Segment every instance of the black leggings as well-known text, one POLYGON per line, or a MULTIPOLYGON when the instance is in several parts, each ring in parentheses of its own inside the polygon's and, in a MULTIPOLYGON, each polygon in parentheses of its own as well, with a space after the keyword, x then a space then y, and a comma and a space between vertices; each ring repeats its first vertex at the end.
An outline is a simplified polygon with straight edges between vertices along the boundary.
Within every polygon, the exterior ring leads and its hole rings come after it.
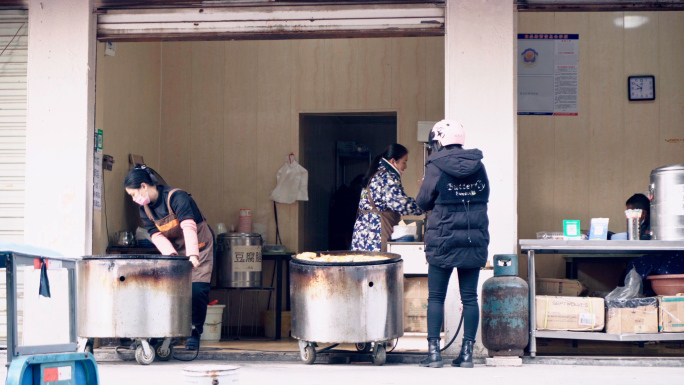
MULTIPOLYGON (((444 269, 430 264, 428 272, 428 285, 429 293, 427 314, 428 332, 428 339, 433 338, 440 338, 440 333, 444 316, 444 305, 449 281, 453 268, 444 269)), ((477 291, 480 268, 474 268, 467 269, 463 268, 457 268, 460 293, 463 307, 464 323, 464 339, 474 341, 479 324, 479 308, 477 300, 477 291)))
POLYGON ((191 314, 192 324, 200 335, 202 334, 207 312, 208 296, 210 289, 210 283, 192 282, 192 316, 191 314))

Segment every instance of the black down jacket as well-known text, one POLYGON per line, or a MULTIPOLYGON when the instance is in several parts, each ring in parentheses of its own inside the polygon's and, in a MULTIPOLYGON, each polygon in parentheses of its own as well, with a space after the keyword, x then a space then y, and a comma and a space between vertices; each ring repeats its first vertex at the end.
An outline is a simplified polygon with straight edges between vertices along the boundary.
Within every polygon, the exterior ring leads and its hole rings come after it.
POLYGON ((416 201, 423 210, 431 210, 425 234, 425 245, 427 261, 433 265, 444 268, 473 268, 484 267, 487 261, 489 240, 487 206, 489 195, 489 182, 485 168, 481 160, 483 156, 479 149, 469 149, 453 148, 432 154, 428 159, 426 173, 416 201))

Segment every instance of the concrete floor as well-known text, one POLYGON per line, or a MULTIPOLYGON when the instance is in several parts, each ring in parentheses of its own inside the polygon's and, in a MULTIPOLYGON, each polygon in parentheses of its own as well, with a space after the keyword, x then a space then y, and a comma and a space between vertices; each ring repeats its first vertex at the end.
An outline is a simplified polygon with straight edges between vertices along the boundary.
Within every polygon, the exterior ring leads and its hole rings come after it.
MULTIPOLYGON (((447 367, 440 369, 421 368, 414 365, 387 365, 379 367, 368 364, 334 365, 317 364, 309 366, 298 363, 279 363, 239 362, 239 383, 252 385, 263 384, 295 385, 320 384, 332 385, 337 384, 406 384, 455 383, 456 379, 462 384, 470 383, 479 385, 492 384, 528 385, 537 383, 570 384, 617 384, 621 385, 680 384, 684 375, 684 368, 620 367, 545 365, 527 365, 517 368, 492 368, 478 365, 473 369, 464 369, 447 367)), ((201 361, 190 364, 179 362, 157 363, 147 366, 141 366, 134 362, 106 363, 99 363, 100 383, 104 385, 118 385, 122 384, 135 385, 163 384, 167 385, 186 384, 186 378, 183 374, 183 368, 188 366, 203 365, 213 366, 230 364, 229 362, 201 361)))

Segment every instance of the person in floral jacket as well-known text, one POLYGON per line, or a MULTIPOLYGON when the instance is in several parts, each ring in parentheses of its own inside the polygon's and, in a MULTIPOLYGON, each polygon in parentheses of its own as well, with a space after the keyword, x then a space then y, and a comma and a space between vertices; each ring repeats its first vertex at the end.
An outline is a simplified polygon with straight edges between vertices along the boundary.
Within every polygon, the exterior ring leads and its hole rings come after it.
POLYGON ((394 226, 398 224, 402 215, 421 215, 423 212, 414 199, 407 196, 401 183, 401 176, 407 167, 408 151, 405 147, 399 144, 392 144, 382 153, 374 158, 366 175, 366 187, 362 192, 359 204, 358 215, 354 228, 352 243, 352 250, 385 252, 394 226))

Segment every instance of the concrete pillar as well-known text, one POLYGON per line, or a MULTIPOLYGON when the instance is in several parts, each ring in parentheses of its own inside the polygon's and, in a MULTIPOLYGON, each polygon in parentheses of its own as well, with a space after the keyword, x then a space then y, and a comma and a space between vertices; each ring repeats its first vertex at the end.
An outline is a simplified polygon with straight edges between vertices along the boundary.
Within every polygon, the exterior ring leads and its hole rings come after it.
MULTIPOLYGON (((516 69, 515 52, 517 27, 513 1, 463 0, 447 0, 446 8, 445 71, 445 118, 462 121, 466 131, 466 148, 478 148, 483 151, 491 188, 489 207, 490 234, 489 259, 495 254, 508 253, 517 253, 517 166, 516 69)), ((448 294, 445 312, 447 341, 452 338, 461 316, 461 307, 456 278, 454 273, 448 294)), ((460 336, 446 353, 457 354, 460 350, 460 336)), ((480 284, 493 275, 491 271, 481 271, 480 284)), ((484 353, 478 329, 476 352, 484 353)))
POLYGON ((92 214, 93 150, 96 42, 96 19, 93 13, 93 0, 63 0, 57 1, 29 0, 28 96, 25 223, 25 242, 32 245, 48 248, 69 256, 79 256, 90 253, 92 248, 92 214))

